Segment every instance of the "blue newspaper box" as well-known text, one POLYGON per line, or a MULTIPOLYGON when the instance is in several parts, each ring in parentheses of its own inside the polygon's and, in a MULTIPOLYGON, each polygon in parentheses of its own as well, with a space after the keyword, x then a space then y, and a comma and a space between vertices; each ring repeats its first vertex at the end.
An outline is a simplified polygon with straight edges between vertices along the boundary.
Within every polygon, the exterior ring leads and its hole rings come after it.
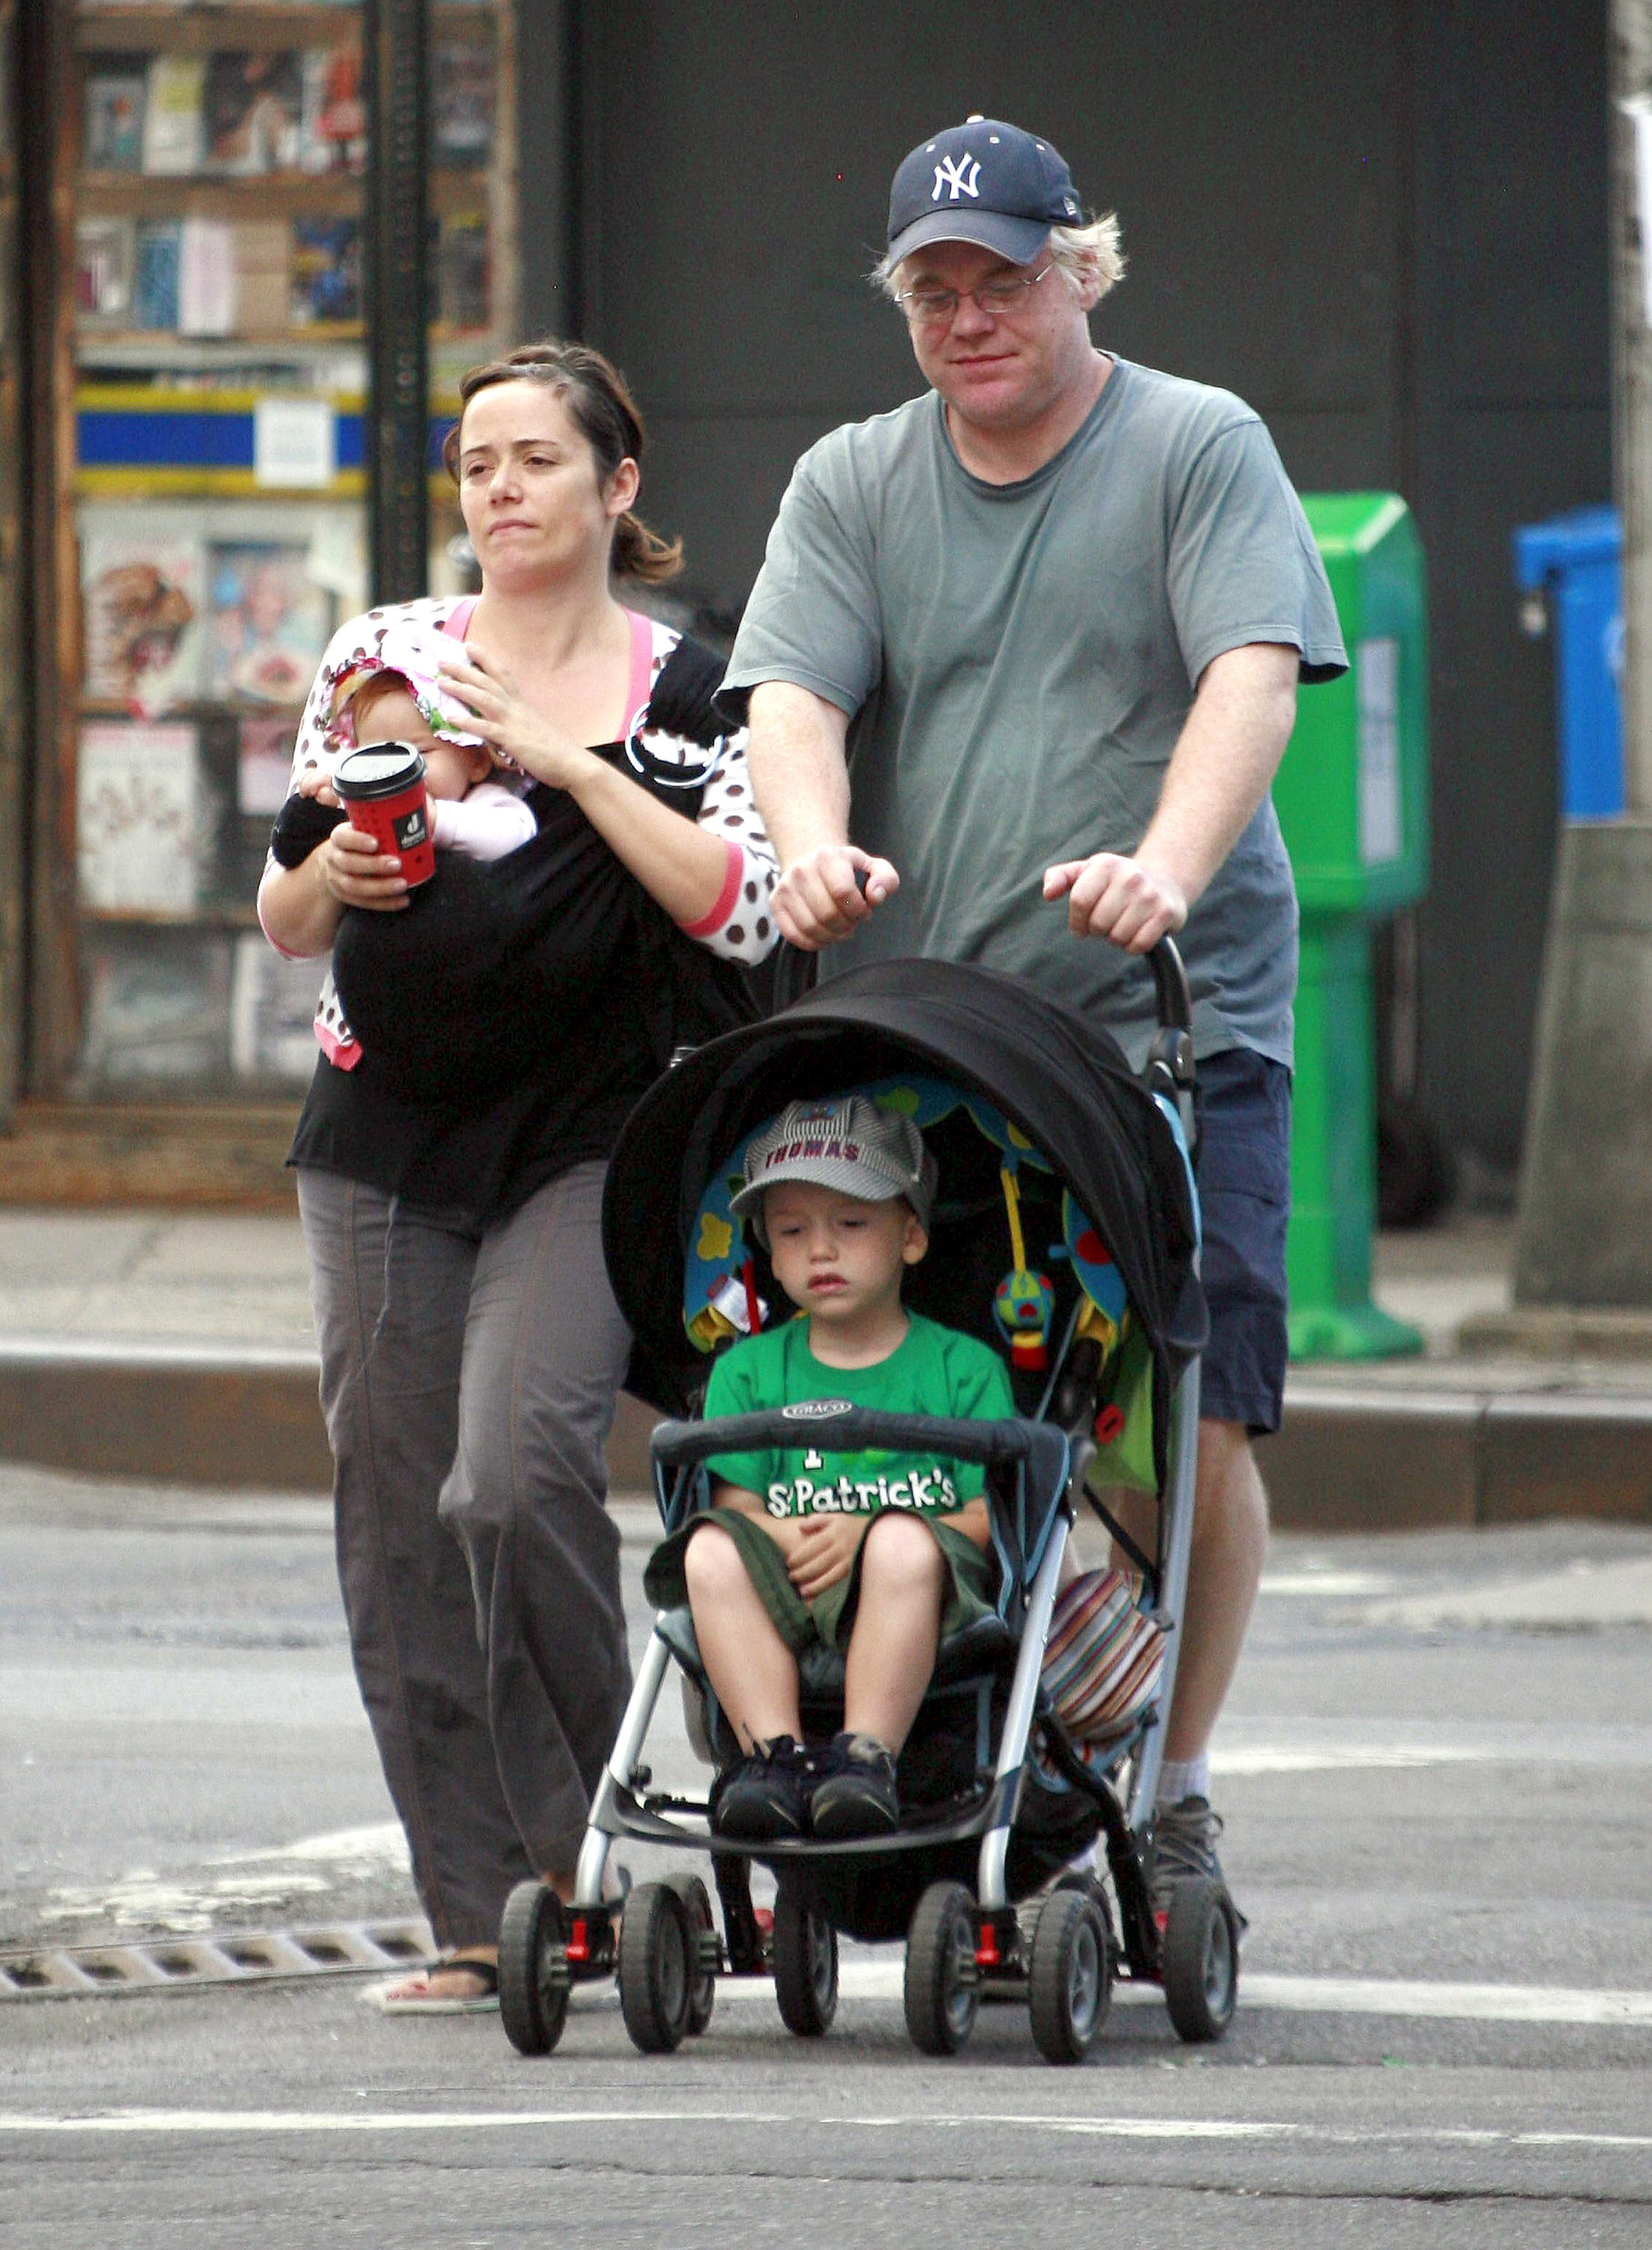
POLYGON ((1553 623, 1561 811, 1567 819, 1613 818, 1624 811, 1622 730, 1620 689, 1622 649, 1621 526, 1615 508, 1591 506, 1514 532, 1514 576, 1526 599, 1522 619, 1527 632, 1540 635, 1553 623))

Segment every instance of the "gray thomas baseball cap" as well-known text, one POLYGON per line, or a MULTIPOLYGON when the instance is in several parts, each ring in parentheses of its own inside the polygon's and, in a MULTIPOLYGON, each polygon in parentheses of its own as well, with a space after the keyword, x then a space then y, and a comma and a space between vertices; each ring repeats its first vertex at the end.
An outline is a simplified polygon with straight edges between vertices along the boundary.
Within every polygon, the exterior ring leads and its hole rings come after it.
POLYGON ((1083 214, 1067 163, 1051 145, 1002 121, 972 116, 965 124, 941 132, 914 148, 900 164, 892 182, 888 230, 888 259, 891 267, 917 250, 938 241, 960 240, 981 245, 1016 264, 1029 264, 1039 253, 1053 224, 1079 224, 1083 214))
POLYGON ((745 1184, 731 1198, 731 1208, 743 1220, 749 1220, 760 1244, 768 1246, 762 1222, 762 1201, 768 1189, 793 1180, 823 1186, 862 1201, 880 1202, 905 1197, 926 1230, 939 1177, 936 1164, 912 1120, 883 1109, 864 1094, 794 1103, 753 1139, 746 1153, 745 1184))

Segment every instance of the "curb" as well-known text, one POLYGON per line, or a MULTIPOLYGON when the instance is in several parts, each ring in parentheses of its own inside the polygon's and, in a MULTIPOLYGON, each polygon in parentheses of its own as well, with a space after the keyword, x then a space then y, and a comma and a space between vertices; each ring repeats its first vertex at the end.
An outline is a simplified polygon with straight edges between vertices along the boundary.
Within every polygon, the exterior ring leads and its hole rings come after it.
MULTIPOLYGON (((1388 1391, 1308 1377, 1288 1385, 1285 1425, 1257 1453, 1277 1529, 1332 1533, 1476 1527, 1568 1516, 1652 1522, 1652 1392, 1388 1391)), ((229 1489, 327 1492, 332 1469, 318 1404, 318 1362, 306 1350, 251 1346, 217 1349, 179 1344, 0 1338, 0 1459, 68 1473, 229 1489)), ((616 1493, 648 1492, 650 1409, 623 1395, 608 1448, 610 1483, 616 1493)))
MULTIPOLYGON (((64 1472, 236 1490, 329 1492, 333 1467, 319 1405, 319 1363, 313 1351, 248 1345, 226 1350, 179 1344, 0 1338, 0 1459, 64 1472)), ((651 1490, 648 1442, 656 1415, 629 1396, 622 1396, 608 1451, 610 1480, 615 1490, 651 1490)))
POLYGON ((1652 1395, 1565 1392, 1372 1391, 1306 1379, 1288 1385, 1284 1425, 1257 1453, 1277 1529, 1338 1532, 1486 1527, 1566 1516, 1652 1522, 1652 1395))

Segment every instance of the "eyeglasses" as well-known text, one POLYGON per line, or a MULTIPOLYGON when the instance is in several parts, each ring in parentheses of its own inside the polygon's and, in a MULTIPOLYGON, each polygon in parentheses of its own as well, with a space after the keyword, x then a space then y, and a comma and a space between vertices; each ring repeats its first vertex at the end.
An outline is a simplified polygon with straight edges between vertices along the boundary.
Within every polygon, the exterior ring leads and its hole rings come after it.
POLYGON ((1028 301, 1026 294, 1054 269, 1054 261, 1029 277, 989 282, 978 288, 962 292, 949 288, 919 288, 897 293, 893 300, 911 321, 928 326, 949 325, 957 314, 961 301, 967 298, 986 316, 995 319, 1009 316, 1023 309, 1028 301))

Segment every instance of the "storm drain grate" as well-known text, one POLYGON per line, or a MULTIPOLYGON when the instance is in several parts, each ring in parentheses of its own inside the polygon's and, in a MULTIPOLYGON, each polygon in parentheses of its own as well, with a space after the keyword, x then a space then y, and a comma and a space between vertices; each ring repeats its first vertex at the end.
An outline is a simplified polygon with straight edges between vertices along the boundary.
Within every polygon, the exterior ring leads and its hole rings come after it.
POLYGON ((417 1917, 396 1922, 327 1925, 283 1931, 252 1931, 62 1949, 0 1951, 0 2002, 61 1998, 230 1984, 248 1984, 320 1976, 382 1974, 430 1959, 435 1951, 433 1936, 426 1921, 417 1917))

